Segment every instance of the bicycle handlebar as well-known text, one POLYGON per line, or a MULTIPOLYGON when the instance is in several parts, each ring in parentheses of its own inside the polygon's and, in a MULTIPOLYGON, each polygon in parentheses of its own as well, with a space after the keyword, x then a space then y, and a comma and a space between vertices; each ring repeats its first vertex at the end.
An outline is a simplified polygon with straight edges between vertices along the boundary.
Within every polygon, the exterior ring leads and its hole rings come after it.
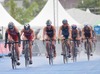
MULTIPOLYGON (((20 40, 22 41, 29 42, 31 40, 20 40)), ((34 40, 33 42, 32 40, 32 46, 33 44, 34 40)))
POLYGON ((14 44, 15 42, 15 44, 20 42, 10 41, 12 42, 8 42, 4 44, 14 44))
POLYGON ((73 41, 81 41, 79 40, 70 40, 73 41))
POLYGON ((15 44, 20 42, 10 41, 12 42, 9 42, 5 43, 4 47, 6 48, 7 46, 5 45, 10 44, 15 44))

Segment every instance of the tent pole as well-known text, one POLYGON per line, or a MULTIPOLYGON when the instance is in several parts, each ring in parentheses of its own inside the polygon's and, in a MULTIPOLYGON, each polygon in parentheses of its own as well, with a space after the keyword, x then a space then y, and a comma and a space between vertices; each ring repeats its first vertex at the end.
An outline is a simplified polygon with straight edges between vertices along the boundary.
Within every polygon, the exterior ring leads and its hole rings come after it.
POLYGON ((53 14, 54 18, 54 27, 55 25, 55 0, 53 0, 53 10, 54 16, 53 14))
POLYGON ((3 35, 3 25, 2 28, 2 40, 4 38, 3 35))
POLYGON ((57 0, 57 5, 56 3, 57 10, 56 8, 57 12, 56 11, 57 15, 57 24, 56 22, 57 26, 57 36, 58 34, 58 24, 59 26, 58 22, 59 23, 58 19, 59 19, 58 15, 59 17, 58 12, 59 14, 58 9, 58 1, 60 0, 57 0))

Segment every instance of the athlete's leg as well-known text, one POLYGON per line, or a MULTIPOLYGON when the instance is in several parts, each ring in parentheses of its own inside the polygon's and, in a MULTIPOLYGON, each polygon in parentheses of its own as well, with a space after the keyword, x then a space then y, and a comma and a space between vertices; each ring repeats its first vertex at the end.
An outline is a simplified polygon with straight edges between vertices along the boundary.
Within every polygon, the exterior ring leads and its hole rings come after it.
POLYGON ((52 46, 54 50, 54 57, 56 57, 56 48, 55 50, 56 46, 55 48, 56 41, 54 39, 52 42, 52 46))

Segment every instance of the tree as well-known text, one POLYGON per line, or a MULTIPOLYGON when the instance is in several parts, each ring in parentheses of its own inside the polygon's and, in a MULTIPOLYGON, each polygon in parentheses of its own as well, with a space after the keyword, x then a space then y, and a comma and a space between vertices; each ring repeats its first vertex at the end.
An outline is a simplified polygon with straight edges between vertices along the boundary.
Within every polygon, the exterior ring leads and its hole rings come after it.
POLYGON ((9 0, 6 4, 6 6, 10 7, 9 8, 9 12, 14 19, 16 17, 15 13, 16 15, 15 9, 16 11, 16 2, 15 4, 14 0, 9 0))
POLYGON ((85 9, 85 11, 88 7, 90 10, 90 11, 96 14, 100 14, 100 0, 83 0, 79 3, 78 7, 81 8, 85 9))
POLYGON ((14 0, 9 0, 6 4, 6 6, 8 6, 10 10, 9 11, 10 15, 14 18, 19 22, 22 24, 24 24, 28 22, 30 22, 30 20, 32 20, 41 10, 46 2, 46 0, 35 0, 30 3, 29 0, 23 0, 23 8, 21 8, 17 7, 16 2, 15 4, 14 0))
POLYGON ((24 8, 28 8, 30 5, 29 1, 27 0, 23 0, 23 6, 24 8))
POLYGON ((89 8, 100 7, 100 0, 81 0, 78 6, 80 8, 89 8))

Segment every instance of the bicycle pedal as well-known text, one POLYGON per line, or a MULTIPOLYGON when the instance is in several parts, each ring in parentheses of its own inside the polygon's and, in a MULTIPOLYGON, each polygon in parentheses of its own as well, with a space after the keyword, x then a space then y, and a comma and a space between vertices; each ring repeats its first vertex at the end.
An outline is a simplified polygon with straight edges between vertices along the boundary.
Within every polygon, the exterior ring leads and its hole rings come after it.
POLYGON ((49 56, 46 56, 46 58, 49 58, 49 56))
POLYGON ((30 59, 29 64, 32 64, 32 61, 30 59))
POLYGON ((90 54, 90 56, 93 56, 93 54, 90 54))
POLYGON ((20 64, 20 62, 17 62, 18 67, 20 64))
POLYGON ((70 54, 66 57, 71 58, 71 55, 70 54))
POLYGON ((65 54, 60 54, 63 55, 65 54))
POLYGON ((13 55, 10 53, 7 55, 10 57, 13 55))
POLYGON ((63 51, 61 54, 62 55, 64 55, 63 51))

